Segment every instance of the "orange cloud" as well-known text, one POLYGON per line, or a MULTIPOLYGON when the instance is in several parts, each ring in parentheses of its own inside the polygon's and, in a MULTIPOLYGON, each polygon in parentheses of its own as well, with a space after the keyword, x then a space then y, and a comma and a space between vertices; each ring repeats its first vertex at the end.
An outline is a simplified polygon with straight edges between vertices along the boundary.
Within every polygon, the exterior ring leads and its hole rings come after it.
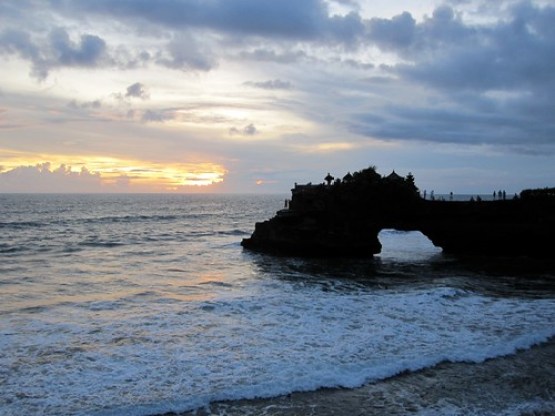
POLYGON ((255 184, 259 186, 262 185, 270 184, 274 184, 278 182, 274 180, 269 180, 259 179, 255 181, 255 184))
POLYGON ((108 192, 112 191, 145 192, 164 192, 197 191, 222 182, 227 171, 223 166, 209 162, 166 163, 98 156, 52 155, 33 155, 17 152, 0 150, 2 162, 0 169, 0 191, 17 192, 72 192, 77 189, 82 192, 108 192), (42 188, 36 189, 42 183, 42 188))

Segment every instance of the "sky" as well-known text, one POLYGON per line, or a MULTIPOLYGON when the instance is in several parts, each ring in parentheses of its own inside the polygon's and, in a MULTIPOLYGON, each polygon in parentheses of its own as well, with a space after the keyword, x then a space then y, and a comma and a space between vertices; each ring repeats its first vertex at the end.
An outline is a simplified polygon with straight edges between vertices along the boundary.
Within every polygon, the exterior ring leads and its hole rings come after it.
POLYGON ((555 2, 534 0, 156 0, 1 0, 0 5, 0 192, 188 192, 288 193, 294 183, 321 183, 328 172, 337 177, 374 165, 383 176, 394 170, 401 175, 413 174, 421 191, 488 194, 501 189, 510 194, 529 188, 555 186, 555 2))

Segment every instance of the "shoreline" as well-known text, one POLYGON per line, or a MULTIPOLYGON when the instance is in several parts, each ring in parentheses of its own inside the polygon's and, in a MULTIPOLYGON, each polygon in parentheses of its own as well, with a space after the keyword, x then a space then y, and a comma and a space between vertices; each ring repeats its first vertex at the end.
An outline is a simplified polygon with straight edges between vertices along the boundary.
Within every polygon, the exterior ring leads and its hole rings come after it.
POLYGON ((459 362, 461 363, 443 362, 433 367, 413 372, 405 372, 387 379, 369 383, 355 389, 339 388, 326 388, 308 392, 296 392, 288 395, 263 399, 249 399, 215 402, 206 407, 182 413, 167 413, 163 416, 254 415, 280 416, 315 415, 321 416, 392 415, 419 414, 424 415, 506 415, 539 416, 555 415, 555 337, 526 350, 520 350, 511 355, 490 359, 480 363, 459 362))

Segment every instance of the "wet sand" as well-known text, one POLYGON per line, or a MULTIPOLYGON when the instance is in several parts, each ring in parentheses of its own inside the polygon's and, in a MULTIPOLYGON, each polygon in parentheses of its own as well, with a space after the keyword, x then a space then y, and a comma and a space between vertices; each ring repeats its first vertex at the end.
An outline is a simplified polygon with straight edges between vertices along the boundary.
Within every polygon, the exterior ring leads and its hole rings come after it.
POLYGON ((290 416, 321 415, 325 416, 390 415, 507 415, 540 416, 555 415, 555 338, 530 350, 520 351, 513 355, 489 360, 479 364, 467 363, 442 363, 434 367, 411 373, 404 373, 386 380, 368 384, 356 389, 323 389, 312 392, 296 393, 276 398, 232 401, 212 403, 209 407, 181 414, 179 416, 234 415, 276 415, 290 416))

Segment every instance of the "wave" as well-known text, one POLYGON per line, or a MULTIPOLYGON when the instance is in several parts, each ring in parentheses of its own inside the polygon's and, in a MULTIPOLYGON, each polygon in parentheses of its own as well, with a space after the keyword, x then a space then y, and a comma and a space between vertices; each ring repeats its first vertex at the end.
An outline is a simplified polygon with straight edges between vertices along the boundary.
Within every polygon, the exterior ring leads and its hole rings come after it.
POLYGON ((76 221, 88 224, 124 223, 147 222, 174 221, 181 218, 175 215, 129 215, 119 216, 107 216, 91 218, 85 218, 76 221))
POLYGON ((40 244, 34 244, 30 244, 20 245, 21 244, 7 245, 3 245, 0 249, 0 254, 11 255, 17 255, 31 253, 35 253, 42 254, 46 253, 59 251, 64 252, 64 247, 60 251, 60 247, 56 245, 40 244))
POLYGON ((250 232, 239 229, 231 229, 233 230, 228 230, 218 231, 215 233, 219 235, 234 236, 245 236, 250 234, 248 233, 250 232))
POLYGON ((35 228, 44 227, 48 225, 48 223, 46 222, 30 221, 14 221, 10 222, 0 222, 0 229, 12 229, 19 230, 27 228, 35 228))
POLYGON ((0 244, 0 254, 13 254, 28 251, 29 249, 23 246, 2 244, 1 246, 0 244))
POLYGON ((121 242, 101 241, 84 241, 79 243, 77 243, 81 246, 92 247, 107 248, 111 248, 123 246, 127 245, 129 244, 121 242))
MULTIPOLYGON (((0 337, 0 347, 5 353, 0 364, 12 369, 2 397, 10 397, 30 377, 41 387, 39 393, 49 397, 50 408, 41 410, 43 414, 129 415, 135 416, 192 410, 216 401, 271 397, 329 387, 349 388, 434 366, 444 361, 480 363, 488 359, 512 354, 555 337, 555 328, 551 325, 553 300, 520 300, 486 298, 465 290, 447 287, 413 291, 405 293, 383 291, 378 294, 360 289, 354 293, 328 291, 298 282, 277 284, 272 280, 248 293, 240 292, 240 285, 229 287, 213 278, 194 287, 212 295, 210 300, 170 299, 165 290, 140 285, 130 292, 128 288, 110 299, 92 302, 80 301, 74 323, 54 320, 76 306, 67 304, 63 314, 38 309, 26 311, 39 316, 21 329, 17 320, 3 329, 3 334, 27 331, 34 336, 29 348, 14 350, 14 338, 0 337), (68 396, 80 398, 78 402, 67 401, 68 396), (75 355, 69 348, 84 348, 75 355), (13 360, 25 366, 10 366, 13 360)), ((16 400, 5 409, 16 413, 33 402, 16 400)))
POLYGON ((88 224, 100 224, 123 223, 137 223, 168 222, 184 222, 182 221, 192 222, 205 219, 211 217, 220 217, 223 213, 201 212, 199 213, 164 214, 155 214, 147 215, 143 214, 131 215, 113 215, 76 219, 73 221, 88 224))
POLYGON ((230 385, 228 390, 215 394, 208 394, 192 397, 167 400, 159 403, 154 403, 136 406, 123 406, 91 413, 95 416, 113 416, 124 414, 131 416, 142 416, 171 413, 182 413, 209 406, 212 403, 245 400, 274 398, 294 393, 310 392, 326 388, 343 388, 354 389, 369 383, 373 383, 389 379, 402 374, 413 373, 433 367, 445 362, 460 363, 480 364, 487 360, 512 355, 549 341, 555 337, 555 329, 525 336, 519 337, 510 342, 498 343, 482 350, 466 351, 464 347, 453 351, 443 356, 421 357, 411 362, 402 361, 389 363, 385 362, 380 366, 358 369, 351 368, 347 369, 328 368, 297 378, 285 378, 277 377, 265 383, 238 387, 230 385))
POLYGON ((188 221, 195 221, 209 217, 221 215, 214 213, 186 213, 188 214, 170 215, 162 215, 158 214, 148 215, 141 214, 135 215, 113 215, 94 217, 89 217, 73 218, 67 217, 63 219, 51 218, 46 218, 41 221, 16 221, 0 222, 0 229, 11 230, 21 230, 31 228, 40 228, 52 226, 73 226, 81 224, 98 224, 139 223, 173 222, 188 221))

